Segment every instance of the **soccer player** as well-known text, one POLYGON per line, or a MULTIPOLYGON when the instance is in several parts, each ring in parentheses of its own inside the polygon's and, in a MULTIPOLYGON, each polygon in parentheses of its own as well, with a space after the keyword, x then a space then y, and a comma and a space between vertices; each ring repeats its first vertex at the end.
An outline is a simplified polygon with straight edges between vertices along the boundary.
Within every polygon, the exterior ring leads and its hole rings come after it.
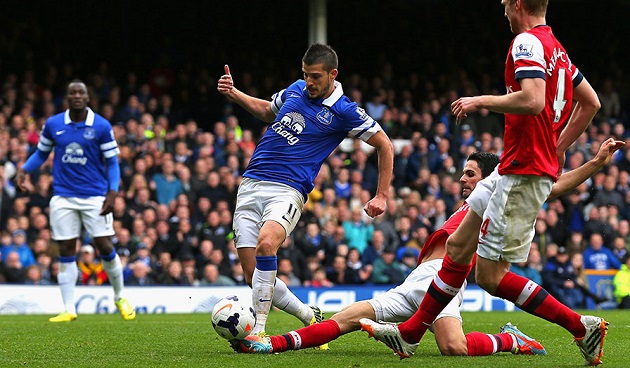
MULTIPOLYGON (((308 348, 329 342, 344 334, 361 329, 360 321, 365 318, 390 322, 404 321, 414 313, 423 299, 435 274, 441 267, 446 251, 445 245, 447 237, 455 231, 470 208, 466 202, 445 223, 442 227, 430 236, 425 243, 418 260, 418 266, 402 284, 370 300, 357 302, 352 304, 326 321, 278 336, 262 337, 251 335, 241 341, 240 351, 252 353, 271 353, 308 348)), ((474 332, 464 335, 459 308, 461 304, 466 283, 431 325, 438 347, 443 355, 466 355, 473 356, 488 355, 501 351, 508 351, 518 354, 545 354, 545 349, 536 341, 525 335, 514 326, 508 323, 501 329, 501 333, 492 335, 478 332, 474 332)), ((565 174, 553 186, 551 197, 556 197, 575 187, 608 163, 616 151, 625 144, 620 141, 615 141, 611 138, 603 142, 596 157, 577 169, 565 174)), ((475 152, 469 156, 460 181, 462 185, 462 196, 467 199, 480 180, 490 174, 498 162, 498 156, 489 153, 475 152)))
POLYGON ((497 170, 482 182, 467 201, 471 208, 457 230, 449 237, 442 269, 437 274, 417 312, 412 318, 396 327, 368 323, 363 326, 381 341, 394 341, 406 351, 411 352, 440 312, 458 292, 471 269, 473 256, 477 250, 476 282, 484 289, 493 295, 513 302, 524 311, 562 326, 572 334, 587 364, 596 365, 601 363, 602 348, 608 325, 601 317, 582 316, 563 305, 532 281, 509 272, 510 262, 523 262, 527 260, 537 215, 543 203, 547 198, 564 165, 566 150, 586 128, 600 106, 596 93, 569 58, 565 50, 546 23, 547 0, 502 0, 506 17, 509 21, 512 32, 517 35, 512 42, 506 60, 505 77, 507 94, 499 96, 486 95, 461 98, 452 103, 452 110, 458 122, 469 113, 483 108, 505 114, 504 152, 497 170))
MULTIPOLYGON (((278 336, 265 337, 249 336, 241 342, 240 351, 254 353, 272 353, 306 348, 329 342, 344 334, 358 330, 363 318, 383 320, 389 322, 403 321, 413 314, 424 297, 435 273, 440 269, 446 250, 445 243, 447 238, 460 224, 470 207, 466 203, 444 223, 441 229, 432 234, 426 241, 418 258, 418 265, 403 284, 371 300, 353 303, 326 321, 278 336)), ((456 296, 438 316, 431 327, 441 353, 445 355, 488 355, 501 351, 510 351, 517 354, 545 354, 544 348, 536 341, 521 332, 514 326, 508 323, 501 329, 502 333, 495 336, 474 331, 464 336, 459 308, 463 298, 465 283, 456 296)), ((556 197, 575 187, 610 161, 613 155, 625 143, 611 138, 602 143, 597 156, 582 166, 564 175, 553 186, 551 197, 556 197)), ((489 175, 497 164, 499 159, 495 154, 476 152, 469 156, 460 181, 462 185, 462 197, 467 198, 481 179, 489 175)))
POLYGON ((229 67, 225 65, 225 74, 218 81, 218 91, 259 119, 270 124, 259 142, 243 175, 243 180, 238 190, 234 219, 235 242, 247 282, 253 288, 253 303, 257 316, 257 323, 251 334, 263 333, 271 304, 294 315, 307 325, 316 319, 320 321, 323 315, 316 306, 313 311, 298 299, 277 276, 277 249, 296 226, 308 194, 313 188, 313 181, 324 161, 347 135, 361 140, 376 148, 378 155, 378 167, 379 177, 375 196, 365 204, 364 209, 369 216, 374 217, 384 212, 393 168, 393 145, 378 123, 345 95, 341 84, 335 80, 338 74, 338 61, 336 52, 329 46, 315 43, 309 47, 302 59, 303 80, 299 80, 272 96, 271 102, 250 96, 235 88, 229 67))
POLYGON ((110 238, 114 235, 112 211, 119 186, 120 174, 117 156, 119 151, 110 123, 100 115, 94 113, 88 106, 89 98, 86 85, 81 80, 73 80, 67 87, 66 96, 69 107, 67 111, 50 117, 43 127, 36 150, 16 173, 16 183, 21 190, 26 190, 25 183, 26 174, 39 168, 47 159, 50 153, 54 151, 53 172, 52 170, 54 195, 50 201, 50 224, 53 236, 60 246, 60 268, 58 279, 65 311, 57 316, 50 318, 50 322, 73 322, 77 317, 74 298, 74 292, 78 274, 76 259, 77 242, 83 226, 92 238, 103 259, 103 266, 114 291, 114 302, 124 320, 133 320, 137 313, 123 296, 123 284, 122 265, 110 238))

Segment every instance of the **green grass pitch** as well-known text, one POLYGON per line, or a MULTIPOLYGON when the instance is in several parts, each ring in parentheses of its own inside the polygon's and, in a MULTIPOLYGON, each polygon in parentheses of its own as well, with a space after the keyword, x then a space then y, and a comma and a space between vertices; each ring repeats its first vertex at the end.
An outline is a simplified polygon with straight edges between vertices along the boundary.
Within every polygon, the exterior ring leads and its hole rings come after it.
MULTIPOLYGON (((329 351, 315 351, 311 349, 268 355, 248 355, 233 353, 227 342, 219 337, 212 328, 208 314, 167 315, 139 315, 135 321, 125 322, 117 315, 80 315, 75 322, 56 324, 47 322, 48 316, 34 315, 0 316, 0 367, 254 367, 258 368, 271 367, 327 367, 461 367, 467 365, 478 367, 578 367, 583 365, 583 359, 568 333, 559 327, 520 311, 516 312, 486 312, 464 313, 464 330, 497 333, 504 323, 510 321, 526 333, 538 339, 548 351, 548 356, 516 356, 505 352, 487 357, 441 357, 431 333, 427 333, 415 355, 409 359, 399 360, 388 348, 372 339, 368 339, 366 332, 355 332, 341 337, 331 343, 329 351)), ((630 367, 630 311, 595 311, 611 323, 604 350, 603 367, 630 367)), ((297 320, 282 312, 272 311, 267 326, 269 333, 276 334, 300 327, 297 320)))

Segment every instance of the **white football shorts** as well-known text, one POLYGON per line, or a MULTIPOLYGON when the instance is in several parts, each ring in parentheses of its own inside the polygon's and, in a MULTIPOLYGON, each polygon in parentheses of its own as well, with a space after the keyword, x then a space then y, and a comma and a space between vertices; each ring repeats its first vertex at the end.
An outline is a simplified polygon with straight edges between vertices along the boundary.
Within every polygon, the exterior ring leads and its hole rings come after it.
POLYGON ((114 236, 113 221, 113 214, 110 213, 104 216, 100 215, 105 196, 97 196, 86 198, 69 197, 53 196, 50 201, 50 225, 52 232, 52 238, 59 241, 77 238, 81 236, 82 225, 92 238, 99 237, 110 236, 114 236))
POLYGON ((297 190, 285 184, 259 180, 250 178, 244 178, 239 186, 233 224, 236 248, 247 247, 256 247, 259 232, 265 221, 272 220, 277 222, 284 227, 287 236, 293 231, 301 216, 304 205, 303 195, 297 190))
POLYGON ((483 258, 495 261, 503 260, 510 262, 526 262, 535 232, 534 227, 538 213, 551 192, 553 181, 550 177, 544 176, 522 175, 499 175, 497 168, 492 174, 478 183, 475 189, 466 201, 472 210, 483 219, 479 235, 477 254, 483 258))
MULTIPOLYGON (((412 271, 402 284, 366 301, 371 304, 375 312, 377 321, 396 322, 403 322, 412 316, 418 309, 433 279, 442 266, 442 259, 436 259, 422 263, 412 271)), ((464 291, 467 285, 466 281, 458 293, 437 317, 436 320, 445 317, 453 317, 462 321, 459 309, 462 303, 464 291)))

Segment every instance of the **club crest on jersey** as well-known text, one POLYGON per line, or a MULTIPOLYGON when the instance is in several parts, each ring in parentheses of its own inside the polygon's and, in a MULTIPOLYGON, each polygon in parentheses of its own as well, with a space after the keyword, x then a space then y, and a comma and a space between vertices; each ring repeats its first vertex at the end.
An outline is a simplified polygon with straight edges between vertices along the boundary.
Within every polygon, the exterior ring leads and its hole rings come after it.
POLYGON ((533 51, 532 53, 533 45, 525 44, 518 44, 520 45, 516 46, 516 51, 515 55, 517 58, 524 57, 529 58, 533 56, 533 51))
POLYGON ((95 138, 95 130, 92 128, 86 127, 83 134, 84 139, 91 140, 95 138))
POLYGON ((327 125, 329 125, 332 121, 334 114, 326 107, 324 107, 316 116, 317 120, 321 123, 327 125))
POLYGON ((87 157, 84 156, 84 151, 81 145, 75 142, 66 145, 64 156, 63 154, 62 158, 62 162, 69 164, 79 164, 84 166, 87 162, 87 157))

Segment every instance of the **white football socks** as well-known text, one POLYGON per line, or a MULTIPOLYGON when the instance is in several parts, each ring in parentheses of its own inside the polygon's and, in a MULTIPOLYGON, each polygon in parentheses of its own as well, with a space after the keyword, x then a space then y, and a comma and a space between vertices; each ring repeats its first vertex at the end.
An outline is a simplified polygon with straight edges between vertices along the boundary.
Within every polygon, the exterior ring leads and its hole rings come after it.
POLYGON ((60 262, 60 266, 59 273, 57 277, 59 286, 61 291, 62 300, 64 304, 65 310, 68 313, 76 315, 76 310, 74 296, 74 292, 78 277, 78 268, 75 259, 71 262, 60 262))
POLYGON ((119 256, 116 254, 115 258, 110 261, 103 260, 103 267, 105 271, 108 276, 109 282, 112 286, 114 291, 114 299, 115 301, 119 300, 122 296, 122 292, 124 287, 123 270, 122 264, 119 256))
POLYGON ((275 278, 275 285, 272 302, 274 306, 298 318, 305 326, 309 325, 313 316, 313 312, 311 308, 302 302, 292 293, 284 282, 280 278, 275 278))
POLYGON ((251 334, 256 334, 265 331, 266 322, 272 303, 274 291, 274 281, 276 277, 277 270, 262 271, 257 266, 254 271, 252 280, 253 298, 253 306, 256 313, 256 324, 251 334))

